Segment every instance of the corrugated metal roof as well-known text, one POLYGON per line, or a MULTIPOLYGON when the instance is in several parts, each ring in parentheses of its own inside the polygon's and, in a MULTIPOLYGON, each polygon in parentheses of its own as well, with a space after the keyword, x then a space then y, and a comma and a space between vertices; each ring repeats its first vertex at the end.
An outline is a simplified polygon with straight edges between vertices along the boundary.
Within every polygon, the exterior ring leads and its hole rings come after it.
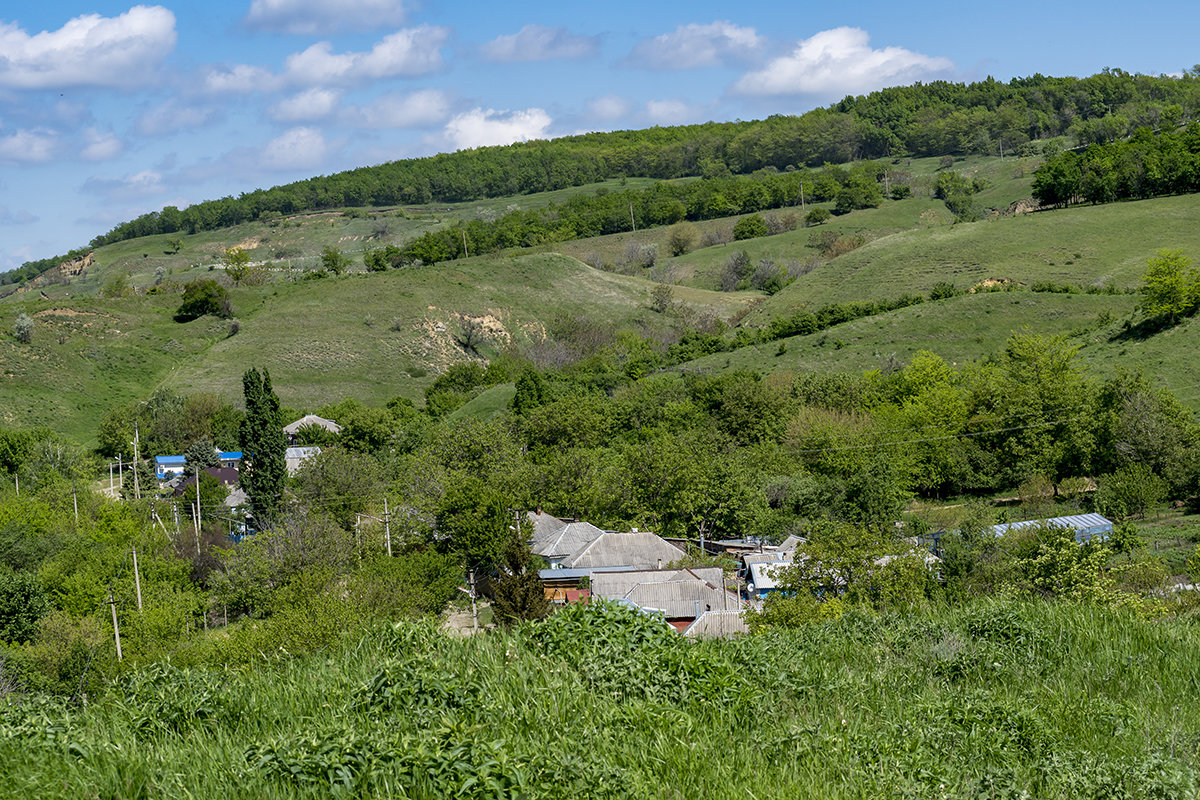
POLYGON ((1099 514, 1092 513, 1037 520, 1028 520, 992 526, 992 531, 997 536, 1001 536, 1011 530, 1017 530, 1037 526, 1049 526, 1074 529, 1078 540, 1084 541, 1098 535, 1111 533, 1113 528, 1113 522, 1099 514))
POLYGON ((312 425, 317 426, 334 433, 341 433, 342 427, 335 422, 318 416, 313 414, 309 414, 282 428, 285 434, 297 434, 301 428, 312 425))
POLYGON ((636 569, 655 569, 684 557, 684 551, 649 532, 631 532, 627 533, 606 532, 563 561, 564 568, 619 566, 636 569))
POLYGON ((780 550, 775 552, 753 553, 747 553, 742 556, 743 563, 748 566, 758 563, 772 563, 781 561, 790 560, 790 554, 786 554, 780 550))
POLYGON ((791 567, 794 562, 790 561, 759 562, 749 565, 750 573, 750 581, 754 586, 756 591, 772 590, 778 588, 778 581, 782 579, 782 572, 791 567))
POLYGON ((671 569, 657 570, 625 570, 606 572, 592 576, 591 588, 597 596, 611 598, 623 597, 637 584, 685 580, 697 580, 720 586, 724 574, 719 566, 676 570, 671 569))
POLYGON ((569 556, 579 551, 606 532, 587 522, 572 522, 554 531, 549 532, 545 537, 539 540, 536 536, 531 546, 532 553, 546 557, 559 556, 557 557, 569 556))
POLYGON ((566 579, 589 577, 595 577, 595 573, 622 571, 626 571, 626 567, 616 566, 614 567, 557 568, 548 568, 539 570, 539 578, 543 580, 566 579))
POLYGON ((156 456, 155 460, 157 464, 166 465, 181 465, 186 463, 186 458, 182 455, 169 455, 167 456, 156 456))
POLYGON ((550 514, 532 511, 525 514, 533 527, 532 541, 536 543, 545 539, 566 526, 570 522, 550 514))
POLYGON ((683 635, 692 638, 729 638, 736 635, 750 633, 742 609, 704 612, 683 631, 683 635))
POLYGON ((636 584, 624 597, 643 608, 662 610, 667 618, 694 618, 699 613, 712 610, 724 610, 737 605, 737 599, 732 594, 706 582, 693 578, 686 580, 636 584))

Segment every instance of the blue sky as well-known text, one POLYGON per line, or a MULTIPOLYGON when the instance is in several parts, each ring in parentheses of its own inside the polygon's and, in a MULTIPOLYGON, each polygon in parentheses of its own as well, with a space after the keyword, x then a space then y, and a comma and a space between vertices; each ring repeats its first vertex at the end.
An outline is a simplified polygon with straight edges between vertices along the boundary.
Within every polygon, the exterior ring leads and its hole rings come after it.
POLYGON ((845 96, 918 80, 1092 74, 1107 66, 1151 74, 1173 73, 1200 61, 1194 40, 1200 13, 1193 2, 1161 2, 1138 10, 1127 5, 1012 2, 1004 4, 861 2, 823 3, 610 2, 585 4, 520 1, 486 3, 416 0, 211 0, 203 4, 43 3, 0 11, 0 269, 64 252, 146 211, 210 199, 362 165, 456 149, 576 133, 803 112, 845 96))

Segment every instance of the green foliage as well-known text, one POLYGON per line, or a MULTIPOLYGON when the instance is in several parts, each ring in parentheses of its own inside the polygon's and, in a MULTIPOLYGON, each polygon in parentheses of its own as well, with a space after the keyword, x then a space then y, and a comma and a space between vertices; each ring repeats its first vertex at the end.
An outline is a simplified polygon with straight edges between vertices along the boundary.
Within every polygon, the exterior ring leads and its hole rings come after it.
POLYGON ((668 236, 668 249, 671 255, 675 257, 683 255, 690 251, 695 241, 695 233, 693 227, 686 223, 678 223, 670 229, 668 236))
POLYGON ((832 215, 828 209, 821 207, 815 207, 807 212, 805 216, 805 222, 806 226, 814 226, 828 222, 832 215))
POLYGON ((18 315, 14 325, 14 335, 18 342, 25 344, 29 344, 32 342, 34 326, 33 319, 23 312, 18 315))
POLYGON ((511 539, 509 525, 514 524, 514 517, 508 510, 509 505, 505 497, 476 477, 468 476, 453 482, 446 490, 437 511, 436 524, 440 539, 439 544, 444 551, 454 553, 469 569, 483 573, 502 561, 506 545, 511 539))
POLYGON ((184 288, 182 302, 176 313, 176 318, 181 321, 187 321, 206 315, 228 318, 233 314, 228 290, 212 279, 201 279, 188 283, 184 288))
POLYGON ((340 275, 349 267, 350 263, 348 258, 339 250, 332 246, 327 246, 322 249, 320 256, 320 261, 322 269, 335 275, 340 275))
POLYGON ((545 564, 540 558, 535 560, 526 541, 533 535, 528 523, 524 523, 515 531, 511 531, 503 553, 503 558, 497 577, 491 581, 489 589, 495 618, 500 624, 510 626, 519 622, 545 618, 551 610, 537 570, 537 563, 545 564))
POLYGON ((240 284, 251 275, 250 256, 249 252, 239 247, 230 247, 223 252, 221 260, 226 272, 235 285, 240 284))
POLYGON ((1135 464, 1099 478, 1095 502, 1097 508, 1118 520, 1136 514, 1143 519, 1148 511, 1157 509, 1167 497, 1167 486, 1163 479, 1156 475, 1145 464, 1135 464))
POLYGON ((184 454, 186 460, 184 474, 189 477, 204 469, 220 467, 221 463, 218 452, 211 439, 203 438, 195 440, 184 454))
POLYGON ((754 214, 738 219, 733 228, 733 236, 735 240, 741 240, 755 238, 768 235, 768 230, 766 222, 760 214, 754 214))
POLYGON ((286 476, 286 440, 284 436, 279 401, 271 385, 269 373, 264 369, 261 374, 252 367, 243 374, 243 386, 246 414, 239 431, 239 443, 243 453, 241 485, 248 497, 256 515, 268 521, 281 507, 284 483, 286 476))
POLYGON ((0 575, 0 641, 11 643, 20 643, 29 641, 35 638, 38 632, 37 623, 50 609, 49 599, 44 589, 34 574, 25 572, 0 575))
POLYGON ((1181 316, 1193 312, 1200 301, 1200 273, 1193 269, 1189 270, 1192 261, 1179 250, 1160 249, 1155 255, 1147 260, 1148 269, 1144 276, 1141 291, 1144 298, 1141 309, 1147 316, 1163 318, 1171 324, 1181 316))

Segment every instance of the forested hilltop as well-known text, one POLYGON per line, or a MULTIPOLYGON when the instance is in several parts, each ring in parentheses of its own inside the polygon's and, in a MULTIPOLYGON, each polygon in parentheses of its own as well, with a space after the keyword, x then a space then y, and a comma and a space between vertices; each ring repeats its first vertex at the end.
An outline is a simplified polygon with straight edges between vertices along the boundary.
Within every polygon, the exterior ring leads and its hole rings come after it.
MULTIPOLYGON (((715 177, 902 155, 914 156, 1019 153, 1034 141, 1064 137, 1050 148, 1113 141, 1141 127, 1169 127, 1196 117, 1200 107, 1200 77, 1193 69, 1178 77, 1138 75, 1112 68, 1087 78, 1032 76, 1003 83, 990 79, 970 84, 938 82, 882 90, 795 116, 777 115, 761 121, 716 123, 572 136, 393 162, 196 204, 183 210, 170 206, 119 225, 90 242, 91 248, 153 234, 212 230, 275 215, 339 207, 454 202, 554 190, 619 177, 676 178, 690 176, 715 177)), ((60 262, 64 256, 29 262, 4 276, 7 283, 33 277, 60 262)))

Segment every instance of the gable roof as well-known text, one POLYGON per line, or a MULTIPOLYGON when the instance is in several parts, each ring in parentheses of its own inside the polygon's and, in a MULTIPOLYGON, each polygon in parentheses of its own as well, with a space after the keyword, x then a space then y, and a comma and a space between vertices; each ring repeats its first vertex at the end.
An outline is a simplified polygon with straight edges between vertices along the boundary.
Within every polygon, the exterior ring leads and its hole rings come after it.
POLYGON ((782 579, 782 572, 786 569, 791 567, 793 562, 789 561, 774 561, 749 564, 750 576, 749 582, 753 584, 756 591, 770 590, 778 588, 778 581, 782 579))
POLYGON ((312 425, 320 427, 333 433, 341 433, 342 427, 335 422, 318 416, 313 414, 309 414, 282 428, 285 434, 296 435, 301 428, 312 425))
POLYGON ((527 519, 533 526, 532 540, 536 542, 565 527, 571 521, 540 511, 530 511, 525 513, 527 519))
POLYGON ((723 575, 720 567, 700 567, 688 569, 637 570, 627 570, 597 573, 591 577, 591 589, 595 596, 614 599, 624 597, 638 584, 690 580, 705 582, 715 586, 720 585, 723 575))
POLYGON ((684 551, 650 532, 605 532, 563 561, 562 565, 567 568, 624 566, 634 569, 655 569, 684 557, 684 551))
MULTIPOLYGON (((238 469, 227 467, 210 467, 200 471, 214 478, 220 483, 227 486, 231 486, 239 484, 240 477, 238 469)), ((188 487, 197 484, 198 475, 194 474, 177 485, 174 491, 174 496, 182 495, 188 487)))
POLYGON ((716 610, 704 612, 698 617, 682 632, 684 636, 695 638, 729 638, 735 635, 749 633, 743 610, 716 610))
POLYGON ((685 580, 639 583, 631 589, 624 597, 642 608, 662 610, 667 618, 694 618, 706 611, 721 610, 736 606, 737 600, 731 593, 705 581, 690 578, 685 580))
POLYGON ((606 532, 587 522, 570 522, 555 530, 551 529, 539 540, 536 535, 531 545, 532 553, 546 557, 562 557, 569 556, 578 552, 606 532))
POLYGON ((998 537, 1010 531, 1041 525, 1072 529, 1076 531, 1076 539, 1081 542, 1098 535, 1103 535, 1111 533, 1113 529, 1113 522, 1099 514, 1092 513, 1038 520, 1029 520, 992 526, 992 533, 998 537))

